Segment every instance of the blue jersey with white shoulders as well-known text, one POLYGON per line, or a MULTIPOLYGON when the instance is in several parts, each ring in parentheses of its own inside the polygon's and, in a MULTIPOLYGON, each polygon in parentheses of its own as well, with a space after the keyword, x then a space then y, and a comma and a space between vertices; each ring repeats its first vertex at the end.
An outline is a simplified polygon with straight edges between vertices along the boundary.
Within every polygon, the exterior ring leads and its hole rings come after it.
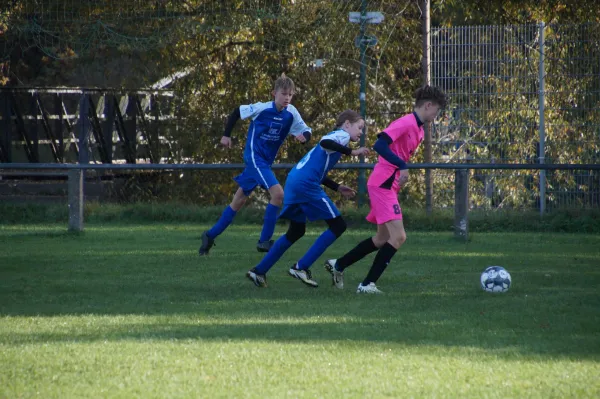
POLYGON ((302 119, 298 111, 293 105, 289 105, 280 111, 277 110, 274 101, 270 102, 258 103, 240 106, 240 117, 243 119, 251 118, 244 154, 244 162, 248 165, 257 168, 270 167, 274 161, 280 147, 288 134, 297 136, 305 132, 312 132, 302 119))
MULTIPOLYGON (((339 160, 343 154, 336 151, 329 150, 322 148, 320 142, 310 150, 290 172, 285 183, 284 198, 284 204, 290 204, 299 203, 314 200, 319 200, 326 196, 321 184, 322 181, 339 160)), ((328 139, 332 140, 342 145, 347 146, 350 141, 350 136, 345 130, 336 130, 322 137, 320 141, 328 139)))

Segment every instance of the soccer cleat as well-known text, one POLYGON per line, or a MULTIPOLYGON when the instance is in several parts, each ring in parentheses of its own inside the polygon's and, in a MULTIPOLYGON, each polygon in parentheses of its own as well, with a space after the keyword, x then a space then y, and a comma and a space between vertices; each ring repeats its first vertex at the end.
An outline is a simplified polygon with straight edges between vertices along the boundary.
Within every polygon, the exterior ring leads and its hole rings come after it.
POLYGON ((344 285, 343 276, 343 272, 341 272, 336 269, 336 265, 337 261, 336 259, 330 259, 325 262, 325 268, 332 276, 332 285, 339 289, 343 289, 344 285))
POLYGON ((214 239, 208 236, 207 231, 203 232, 202 237, 201 236, 202 243, 199 249, 199 254, 200 256, 207 255, 209 254, 209 250, 215 245, 214 239))
POLYGON ((274 240, 268 240, 270 241, 260 242, 260 240, 257 244, 257 248, 256 246, 258 252, 268 252, 274 244, 274 240))
POLYGON ((256 286, 265 288, 269 285, 267 285, 266 276, 265 274, 260 274, 256 273, 255 267, 246 273, 246 275, 256 286))
POLYGON ((310 271, 311 270, 302 270, 296 269, 297 264, 293 266, 293 267, 289 269, 289 274, 294 277, 300 280, 307 285, 313 287, 318 287, 318 283, 312 279, 312 275, 310 271))
POLYGON ((368 286, 363 286, 362 283, 358 285, 357 292, 356 290, 357 293, 378 294, 383 294, 383 292, 378 289, 375 284, 376 283, 370 282, 368 286))

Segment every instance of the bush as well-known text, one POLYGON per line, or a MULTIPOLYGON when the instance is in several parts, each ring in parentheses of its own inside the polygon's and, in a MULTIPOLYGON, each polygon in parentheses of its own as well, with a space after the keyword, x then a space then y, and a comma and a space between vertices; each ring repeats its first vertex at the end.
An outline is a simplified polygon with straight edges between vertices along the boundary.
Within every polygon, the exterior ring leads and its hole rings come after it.
MULTIPOLYGON (((476 210, 469 212, 469 231, 474 232, 485 232, 520 231, 545 232, 600 233, 600 209, 567 208, 551 211, 541 218, 538 212, 518 210, 486 211, 476 210)), ((89 202, 85 204, 84 217, 85 223, 114 223, 141 224, 158 222, 163 223, 187 223, 210 224, 215 222, 223 210, 223 206, 202 207, 195 205, 173 203, 169 204, 140 203, 134 204, 114 204, 89 202)), ((68 208, 66 204, 6 203, 0 203, 1 224, 68 223, 68 208)), ((435 210, 430 216, 421 208, 410 209, 403 208, 404 221, 407 231, 453 231, 454 214, 452 209, 435 210)), ((364 220, 369 208, 344 207, 340 210, 350 227, 365 227, 372 226, 364 220)), ((255 206, 245 208, 236 216, 235 223, 242 224, 262 224, 264 208, 255 206)), ((285 220, 278 223, 286 224, 285 220)))

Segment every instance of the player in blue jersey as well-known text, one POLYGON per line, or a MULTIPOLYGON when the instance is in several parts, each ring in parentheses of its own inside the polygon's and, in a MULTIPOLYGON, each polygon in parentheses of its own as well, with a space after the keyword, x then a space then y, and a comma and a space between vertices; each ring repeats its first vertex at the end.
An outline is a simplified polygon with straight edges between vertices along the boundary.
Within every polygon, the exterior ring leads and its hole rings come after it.
POLYGON ((229 117, 221 143, 225 147, 231 148, 231 133, 238 119, 251 119, 244 154, 244 162, 246 166, 243 172, 234 178, 239 186, 230 205, 226 207, 216 224, 202 234, 202 243, 199 249, 199 255, 208 255, 216 237, 222 233, 231 223, 236 214, 244 204, 248 197, 257 186, 269 191, 270 201, 266 208, 263 227, 257 246, 258 252, 267 252, 273 244, 272 237, 277 219, 277 214, 282 204, 284 193, 271 168, 280 147, 289 134, 293 135, 298 142, 305 143, 311 138, 311 130, 302 119, 297 109, 290 103, 295 91, 294 81, 283 74, 275 82, 273 94, 274 101, 243 105, 235 109, 229 117))
POLYGON ((336 183, 327 177, 327 173, 338 162, 342 155, 355 155, 368 154, 369 150, 363 147, 353 150, 347 146, 350 141, 356 142, 362 134, 365 122, 359 114, 351 110, 346 110, 338 116, 334 131, 324 136, 316 146, 304 156, 288 175, 285 186, 284 205, 280 218, 291 220, 288 231, 276 241, 271 249, 257 266, 247 272, 247 277, 259 287, 267 287, 266 273, 294 243, 304 235, 307 221, 325 220, 329 228, 320 235, 304 256, 289 269, 289 274, 310 286, 317 287, 318 283, 313 280, 309 268, 346 229, 346 224, 335 205, 323 190, 322 185, 339 192, 347 198, 355 194, 354 190, 346 186, 336 183))

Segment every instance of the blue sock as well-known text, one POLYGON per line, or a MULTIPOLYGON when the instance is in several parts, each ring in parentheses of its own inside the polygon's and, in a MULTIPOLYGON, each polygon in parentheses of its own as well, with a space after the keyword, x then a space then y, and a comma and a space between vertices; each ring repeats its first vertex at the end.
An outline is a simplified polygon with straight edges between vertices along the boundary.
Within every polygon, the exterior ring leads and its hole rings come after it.
POLYGON ((333 232, 329 229, 320 235, 307 252, 298 262, 298 269, 306 270, 312 266, 312 265, 324 252, 337 238, 333 232))
POLYGON ((222 233, 231 223, 237 212, 233 210, 230 206, 227 206, 221 215, 221 216, 217 222, 207 233, 208 236, 213 239, 222 233))
POLYGON ((256 274, 266 274, 270 269, 293 244, 293 243, 288 240, 284 233, 274 244, 269 251, 255 268, 256 274))
POLYGON ((264 242, 269 241, 272 237, 274 232, 277 219, 277 214, 280 208, 276 206, 269 203, 266 208, 264 218, 264 222, 260 237, 260 242, 264 242))

